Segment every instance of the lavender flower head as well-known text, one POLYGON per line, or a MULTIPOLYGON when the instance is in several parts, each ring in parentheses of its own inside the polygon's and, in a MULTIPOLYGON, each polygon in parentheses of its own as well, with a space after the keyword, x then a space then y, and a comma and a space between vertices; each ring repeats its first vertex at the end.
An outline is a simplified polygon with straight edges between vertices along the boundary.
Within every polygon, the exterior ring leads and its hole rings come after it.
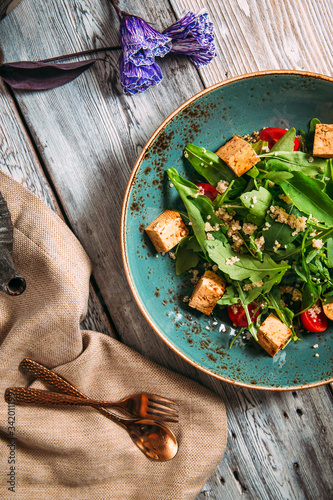
POLYGON ((187 55, 192 62, 198 67, 208 64, 216 55, 213 32, 214 28, 213 24, 209 19, 207 11, 203 9, 197 13, 189 12, 170 27, 163 31, 163 34, 171 37, 172 41, 171 53, 187 55))
POLYGON ((162 73, 160 67, 156 63, 149 65, 145 65, 137 66, 129 61, 125 62, 124 54, 121 54, 119 61, 120 76, 120 80, 124 89, 124 92, 128 94, 135 94, 139 92, 143 92, 151 86, 158 84, 162 79, 162 73))
POLYGON ((126 93, 133 94, 144 91, 151 86, 158 84, 162 79, 162 73, 160 68, 155 61, 155 57, 162 57, 170 51, 171 47, 171 38, 157 31, 140 17, 130 15, 117 8, 121 23, 120 30, 120 38, 123 51, 119 59, 120 79, 126 93))
POLYGON ((123 50, 124 59, 125 63, 130 62, 136 66, 149 65, 154 64, 157 56, 162 57, 170 51, 171 46, 170 42, 172 38, 159 32, 138 16, 132 16, 126 13, 122 12, 121 20, 120 35, 121 43, 123 50))

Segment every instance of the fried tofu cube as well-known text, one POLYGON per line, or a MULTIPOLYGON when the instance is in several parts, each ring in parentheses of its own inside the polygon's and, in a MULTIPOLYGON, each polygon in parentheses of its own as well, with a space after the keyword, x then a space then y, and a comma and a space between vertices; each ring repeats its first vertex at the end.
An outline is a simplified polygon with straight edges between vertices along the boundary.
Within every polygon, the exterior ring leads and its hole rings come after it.
POLYGON ((208 315, 211 313, 218 301, 223 295, 225 291, 226 285, 225 281, 216 274, 215 272, 207 270, 200 279, 196 285, 194 289, 191 297, 189 301, 189 306, 198 310, 208 315))
POLYGON ((189 234, 189 232, 178 212, 170 210, 166 210, 144 229, 146 232, 158 253, 167 252, 177 245, 181 240, 183 238, 189 234))
POLYGON ((313 156, 316 156, 326 158, 333 158, 333 124, 316 124, 313 148, 313 156))
POLYGON ((333 320, 333 302, 331 303, 326 303, 328 304, 323 303, 322 305, 324 314, 327 315, 325 316, 331 320, 333 320))
POLYGON ((233 171, 239 178, 242 175, 252 168, 254 165, 260 161, 260 159, 255 152, 251 145, 244 140, 236 136, 235 136, 216 152, 216 153, 233 171))
POLYGON ((274 357, 277 353, 286 343, 290 337, 292 333, 289 327, 279 320, 275 315, 271 313, 265 320, 261 325, 257 333, 258 339, 258 343, 265 349, 267 353, 274 357))

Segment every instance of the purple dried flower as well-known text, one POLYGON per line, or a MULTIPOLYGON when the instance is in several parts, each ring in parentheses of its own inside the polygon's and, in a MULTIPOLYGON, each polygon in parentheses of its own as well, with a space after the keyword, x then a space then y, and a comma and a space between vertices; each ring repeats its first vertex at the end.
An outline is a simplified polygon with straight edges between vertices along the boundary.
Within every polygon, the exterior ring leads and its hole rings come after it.
POLYGON ((144 91, 150 87, 159 83, 162 79, 162 73, 160 67, 156 63, 148 65, 143 65, 137 66, 128 60, 126 62, 123 54, 122 53, 119 60, 120 78, 125 93, 134 94, 144 91))
POLYGON ((130 62, 136 66, 151 65, 155 63, 155 57, 162 57, 170 51, 171 45, 171 38, 159 32, 138 16, 132 16, 126 13, 122 12, 121 18, 120 37, 125 63, 130 62))
POLYGON ((208 14, 205 10, 201 10, 196 14, 189 12, 170 27, 163 31, 163 34, 171 37, 172 41, 172 47, 170 52, 180 54, 187 55, 192 62, 198 67, 208 64, 216 56, 213 31, 214 27, 212 23, 209 19, 208 14))

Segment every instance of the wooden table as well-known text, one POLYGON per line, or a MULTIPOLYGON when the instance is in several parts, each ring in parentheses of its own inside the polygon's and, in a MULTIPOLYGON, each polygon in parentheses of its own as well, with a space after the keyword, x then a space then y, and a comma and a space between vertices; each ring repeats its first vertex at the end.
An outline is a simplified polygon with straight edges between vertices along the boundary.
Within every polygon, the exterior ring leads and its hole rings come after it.
MULTIPOLYGON (((81 242, 93 262, 89 311, 83 327, 114 335, 128 345, 161 364, 195 379, 222 396, 227 406, 229 430, 227 450, 221 463, 197 499, 296 499, 333 499, 332 460, 332 393, 329 385, 298 392, 267 392, 245 389, 222 382, 195 369, 172 352, 147 325, 133 299, 123 272, 119 241, 119 225, 123 194, 133 165, 146 141, 165 118, 184 101, 204 88, 227 78, 257 70, 276 69, 295 69, 333 75, 333 50, 332 42, 333 0, 207 0, 206 5, 214 21, 218 56, 211 64, 198 70, 185 58, 167 57, 160 62, 165 77, 159 86, 133 97, 123 95, 117 66, 119 50, 107 52, 106 62, 99 62, 76 80, 60 88, 43 92, 13 91, 0 81, 0 168, 32 191, 62 216, 81 242)), ((0 38, 4 61, 37 60, 81 50, 109 46, 119 46, 118 19, 108 0, 24 0, 0 24, 0 38)), ((196 10, 205 4, 199 0, 120 0, 120 7, 153 23, 159 31, 168 26, 186 10, 196 10)))

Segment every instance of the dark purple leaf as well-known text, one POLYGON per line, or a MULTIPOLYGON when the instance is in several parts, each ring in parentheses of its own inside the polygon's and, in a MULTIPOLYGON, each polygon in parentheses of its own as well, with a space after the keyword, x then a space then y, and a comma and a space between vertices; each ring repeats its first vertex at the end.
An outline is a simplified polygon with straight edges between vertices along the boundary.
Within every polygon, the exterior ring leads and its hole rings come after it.
POLYGON ((0 65, 0 76, 12 87, 16 89, 43 90, 55 88, 65 84, 73 80, 92 65, 93 65, 96 59, 84 60, 86 61, 67 63, 50 63, 27 61, 22 61, 10 63, 5 63, 0 65))

